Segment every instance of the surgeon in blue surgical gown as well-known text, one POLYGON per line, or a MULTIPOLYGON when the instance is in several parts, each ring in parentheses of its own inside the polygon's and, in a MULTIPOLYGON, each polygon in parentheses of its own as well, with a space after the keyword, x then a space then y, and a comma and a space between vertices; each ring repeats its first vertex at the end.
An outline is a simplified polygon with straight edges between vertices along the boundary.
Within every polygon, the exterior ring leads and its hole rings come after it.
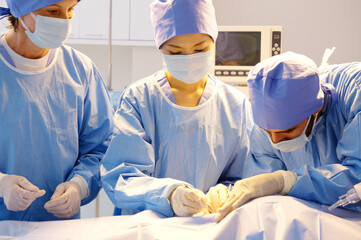
MULTIPOLYGON (((288 52, 263 61, 252 69, 248 78, 249 93, 253 111, 255 126, 250 139, 252 157, 247 160, 244 167, 244 176, 249 178, 237 182, 232 190, 233 195, 220 211, 218 221, 232 209, 238 207, 253 198, 279 193, 324 204, 331 205, 356 184, 361 182, 361 63, 357 62, 329 66, 325 63, 318 69, 313 61, 304 55, 288 52)), ((349 204, 346 208, 357 211, 361 211, 361 204, 349 204)))
POLYGON ((12 27, 10 31, 0 36, 0 216, 0 220, 16 220, 37 221, 78 218, 80 206, 88 203, 96 197, 101 187, 99 166, 100 160, 106 151, 112 132, 112 109, 107 91, 99 72, 88 57, 62 43, 69 37, 74 5, 78 4, 78 0, 7 0, 8 8, 0 8, 0 15, 9 19, 12 27))
POLYGON ((116 214, 128 214, 150 209, 167 216, 189 216, 200 213, 206 208, 204 195, 212 186, 217 185, 216 192, 227 192, 220 183, 230 183, 241 178, 244 162, 249 152, 248 135, 252 126, 250 103, 242 93, 221 82, 208 73, 214 62, 214 43, 218 33, 213 5, 210 0, 155 0, 151 6, 151 16, 155 32, 156 44, 163 54, 164 65, 165 69, 132 84, 123 92, 114 119, 115 127, 114 136, 102 162, 101 170, 103 186, 106 192, 116 207, 116 214))

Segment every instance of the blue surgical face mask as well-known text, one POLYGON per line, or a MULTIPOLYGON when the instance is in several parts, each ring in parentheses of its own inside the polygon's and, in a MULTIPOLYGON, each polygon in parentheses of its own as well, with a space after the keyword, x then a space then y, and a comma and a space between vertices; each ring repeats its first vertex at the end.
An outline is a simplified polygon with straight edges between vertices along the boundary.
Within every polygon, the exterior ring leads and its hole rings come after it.
POLYGON ((211 50, 206 52, 198 53, 187 55, 169 55, 163 54, 164 66, 167 71, 176 79, 188 84, 196 83, 197 82, 207 75, 213 66, 214 60, 213 50, 211 50))
POLYGON ((30 13, 36 23, 35 30, 33 34, 26 25, 21 18, 19 18, 21 23, 26 30, 25 32, 31 41, 36 45, 41 48, 45 48, 54 49, 60 47, 68 38, 71 32, 71 19, 64 19, 48 17, 38 15, 36 16, 32 13, 30 13))
POLYGON ((267 133, 269 139, 273 147, 283 152, 291 152, 296 150, 305 146, 307 142, 309 142, 312 138, 312 134, 317 117, 313 117, 311 116, 308 120, 308 121, 301 135, 297 137, 290 140, 287 140, 276 143, 273 143, 271 136, 267 133), (310 132, 307 137, 306 132, 307 128, 308 130, 309 124, 313 124, 310 126, 311 128, 310 132))

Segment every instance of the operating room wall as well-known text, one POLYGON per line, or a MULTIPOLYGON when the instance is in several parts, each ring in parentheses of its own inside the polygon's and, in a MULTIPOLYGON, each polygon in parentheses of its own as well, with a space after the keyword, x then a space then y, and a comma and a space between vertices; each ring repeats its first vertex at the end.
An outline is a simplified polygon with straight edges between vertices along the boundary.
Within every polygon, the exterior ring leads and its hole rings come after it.
MULTIPOLYGON (((320 65, 324 49, 335 46, 336 50, 330 59, 330 63, 341 63, 361 60, 361 0, 355 0, 275 0, 213 0, 219 25, 283 25, 283 52, 292 51, 304 54, 312 58, 316 63, 320 65)), ((131 83, 162 68, 161 54, 154 46, 113 46, 113 54, 112 89, 117 90, 122 90, 131 83)), ((76 48, 90 56, 98 67, 104 79, 108 79, 107 46, 81 45, 72 45, 76 48)))
POLYGON ((213 0, 216 10, 218 25, 279 25, 283 26, 283 51, 292 51, 304 54, 312 58, 318 65, 321 61, 323 52, 325 48, 335 46, 336 50, 330 59, 329 63, 338 63, 356 61, 361 61, 361 13, 360 15, 361 4, 361 0, 258 0, 213 0))

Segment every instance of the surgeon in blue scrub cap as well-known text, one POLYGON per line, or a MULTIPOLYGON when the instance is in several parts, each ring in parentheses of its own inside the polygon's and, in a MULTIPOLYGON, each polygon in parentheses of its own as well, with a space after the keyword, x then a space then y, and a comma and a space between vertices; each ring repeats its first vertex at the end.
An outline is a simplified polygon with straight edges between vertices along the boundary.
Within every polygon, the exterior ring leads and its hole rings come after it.
MULTIPOLYGON (((244 176, 249 178, 237 182, 232 190, 232 196, 221 210, 218 219, 222 219, 228 212, 254 198, 274 194, 282 194, 330 205, 337 201, 339 196, 344 194, 361 180, 361 63, 357 62, 334 65, 318 68, 314 62, 306 56, 290 52, 267 59, 255 66, 250 72, 248 79, 249 94, 252 106, 255 126, 250 139, 252 158, 247 159, 244 169, 244 176)), ((347 208, 361 212, 360 204, 350 204, 347 208)))
POLYGON ((218 34, 214 8, 210 0, 155 0, 151 5, 151 17, 155 33, 155 43, 162 53, 165 68, 129 86, 123 93, 114 118, 115 124, 114 136, 102 162, 101 171, 104 189, 116 207, 115 214, 129 214, 148 209, 156 211, 166 216, 191 216, 195 214, 206 214, 217 210, 224 202, 229 190, 223 183, 231 183, 241 178, 244 162, 249 154, 249 144, 248 135, 252 127, 250 103, 242 93, 223 83, 209 73, 214 63, 214 43, 218 34))
POLYGON ((77 51, 63 44, 70 34, 73 9, 77 4, 78 0, 7 0, 8 8, 0 8, 0 17, 8 17, 12 28, 9 32, 0 35, 0 150, 2 154, 0 165, 0 220, 14 220, 37 221, 78 218, 80 206, 88 203, 96 197, 101 187, 99 166, 100 160, 106 151, 112 131, 112 109, 105 85, 98 71, 89 58, 77 51))

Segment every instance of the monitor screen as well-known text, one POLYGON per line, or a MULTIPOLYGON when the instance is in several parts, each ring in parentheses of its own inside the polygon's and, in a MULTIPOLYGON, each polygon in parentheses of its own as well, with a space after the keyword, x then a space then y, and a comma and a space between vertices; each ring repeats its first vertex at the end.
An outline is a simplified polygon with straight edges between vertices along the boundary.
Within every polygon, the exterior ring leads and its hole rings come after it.
POLYGON ((261 58, 261 32, 243 32, 245 31, 240 32, 220 31, 216 41, 216 65, 231 66, 253 66, 260 62, 261 58))

